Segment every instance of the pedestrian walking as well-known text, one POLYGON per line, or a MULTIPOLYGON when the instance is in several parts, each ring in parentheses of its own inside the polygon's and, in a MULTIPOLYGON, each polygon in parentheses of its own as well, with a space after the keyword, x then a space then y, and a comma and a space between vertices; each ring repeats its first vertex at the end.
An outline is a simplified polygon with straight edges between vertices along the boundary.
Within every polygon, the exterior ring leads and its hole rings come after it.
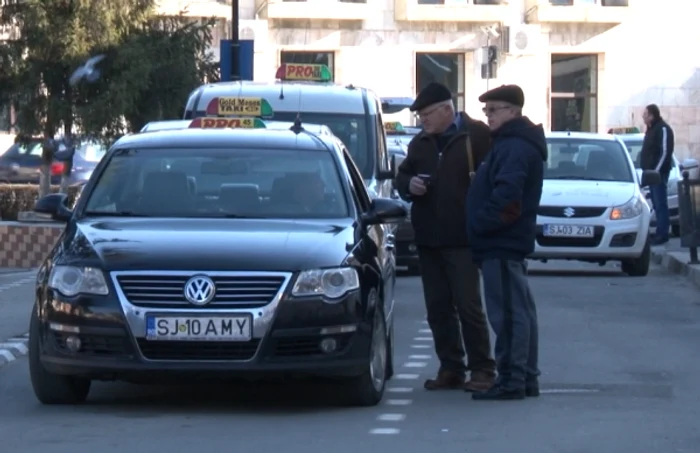
POLYGON ((492 150, 477 171, 466 201, 469 240, 472 245, 472 254, 482 273, 486 310, 492 328, 496 335, 495 352, 498 374, 495 384, 487 391, 473 394, 471 398, 487 400, 520 399, 539 395, 538 342, 538 326, 535 302, 528 283, 526 257, 535 250, 536 218, 542 192, 544 167, 547 157, 547 146, 543 128, 522 115, 524 96, 522 89, 515 85, 505 85, 486 92, 478 100, 485 103, 484 109, 493 138, 492 150))
POLYGON ((655 170, 661 174, 661 183, 648 186, 656 218, 656 228, 654 237, 651 245, 660 245, 669 242, 669 235, 670 221, 669 216, 667 187, 673 160, 674 144, 674 132, 661 116, 659 107, 655 104, 651 104, 646 107, 642 116, 646 127, 641 153, 641 169, 646 170, 655 170))
POLYGON ((482 304, 478 269, 472 259, 466 232, 466 216, 464 205, 474 169, 482 162, 490 147, 489 128, 482 122, 473 119, 463 112, 456 112, 450 91, 443 84, 431 83, 420 92, 409 109, 420 118, 423 129, 408 145, 407 157, 400 166, 396 181, 397 188, 404 199, 412 202, 411 217, 418 252, 428 323, 433 335, 434 345, 440 364, 436 377, 425 382, 424 387, 429 390, 450 389, 464 389, 470 391, 484 391, 492 385, 495 375, 495 363, 491 355, 490 337, 482 304), (466 380, 467 371, 471 376, 466 380))

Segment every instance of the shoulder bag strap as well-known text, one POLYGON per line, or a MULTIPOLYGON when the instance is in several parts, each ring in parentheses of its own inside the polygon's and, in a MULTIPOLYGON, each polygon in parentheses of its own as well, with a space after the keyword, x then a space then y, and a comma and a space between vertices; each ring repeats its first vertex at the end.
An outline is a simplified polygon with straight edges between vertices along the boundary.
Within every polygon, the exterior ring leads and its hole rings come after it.
POLYGON ((472 145, 471 136, 467 134, 466 143, 466 149, 468 161, 469 176, 470 180, 475 176, 474 159, 472 145))

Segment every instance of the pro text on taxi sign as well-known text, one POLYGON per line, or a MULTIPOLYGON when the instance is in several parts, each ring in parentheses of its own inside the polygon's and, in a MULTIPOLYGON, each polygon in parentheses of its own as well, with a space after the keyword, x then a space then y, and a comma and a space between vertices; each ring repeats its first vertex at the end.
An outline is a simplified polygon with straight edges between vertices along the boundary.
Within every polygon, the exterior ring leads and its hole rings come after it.
POLYGON ((261 98, 239 97, 215 97, 209 103, 206 112, 207 116, 243 116, 267 118, 273 116, 273 111, 267 100, 261 98))
POLYGON ((332 77, 330 69, 326 66, 321 64, 311 64, 285 63, 279 67, 276 74, 276 78, 280 80, 312 81, 323 82, 331 81, 332 77))
POLYGON ((265 124, 260 118, 211 118, 205 117, 203 118, 195 118, 190 124, 189 128, 210 129, 225 129, 229 128, 240 129, 251 129, 266 128, 265 124))

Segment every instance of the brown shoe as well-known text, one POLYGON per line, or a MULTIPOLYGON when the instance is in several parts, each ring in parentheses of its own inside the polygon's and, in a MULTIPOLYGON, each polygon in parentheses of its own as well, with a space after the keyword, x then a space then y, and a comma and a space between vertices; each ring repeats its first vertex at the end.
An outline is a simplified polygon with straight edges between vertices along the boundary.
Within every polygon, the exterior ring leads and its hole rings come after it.
POLYGON ((463 385, 463 389, 468 392, 484 392, 491 388, 494 384, 495 380, 494 376, 486 372, 482 371, 475 371, 470 373, 470 380, 463 385))
POLYGON ((452 371, 440 370, 435 379, 429 379, 425 381, 424 388, 428 390, 451 390, 463 388, 465 380, 465 376, 461 374, 452 371))

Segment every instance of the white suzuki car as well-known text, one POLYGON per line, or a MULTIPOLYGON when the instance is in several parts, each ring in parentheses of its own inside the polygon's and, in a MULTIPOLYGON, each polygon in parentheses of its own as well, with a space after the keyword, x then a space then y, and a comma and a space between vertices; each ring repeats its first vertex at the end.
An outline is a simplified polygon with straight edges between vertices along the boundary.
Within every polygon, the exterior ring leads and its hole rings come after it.
POLYGON ((614 135, 572 132, 552 132, 547 134, 548 160, 545 166, 543 192, 537 218, 537 240, 535 252, 530 258, 544 261, 551 260, 577 260, 604 264, 609 261, 620 261, 624 272, 631 276, 646 276, 650 265, 650 248, 649 233, 651 212, 640 187, 660 182, 660 175, 653 171, 646 171, 639 178, 624 144, 614 135))

